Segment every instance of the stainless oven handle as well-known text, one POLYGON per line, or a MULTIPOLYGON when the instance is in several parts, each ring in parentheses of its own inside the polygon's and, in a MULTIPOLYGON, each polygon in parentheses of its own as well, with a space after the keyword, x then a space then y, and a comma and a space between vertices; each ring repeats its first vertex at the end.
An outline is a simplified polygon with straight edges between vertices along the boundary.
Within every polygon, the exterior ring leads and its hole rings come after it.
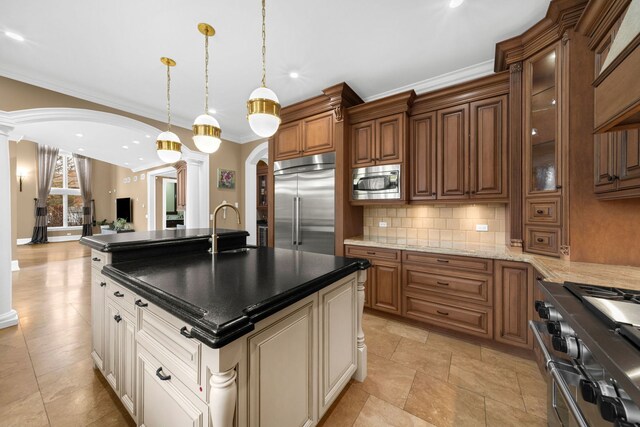
POLYGON ((554 363, 550 363, 550 373, 556 385, 563 397, 572 415, 577 423, 578 427, 589 427, 581 412, 578 407, 576 402, 564 379, 557 368, 554 363))
POLYGON ((529 323, 529 327, 533 334, 534 338, 538 345, 543 355, 545 367, 548 371, 550 362, 552 361, 552 357, 548 351, 544 343, 543 339, 537 326, 537 322, 530 320, 529 323))

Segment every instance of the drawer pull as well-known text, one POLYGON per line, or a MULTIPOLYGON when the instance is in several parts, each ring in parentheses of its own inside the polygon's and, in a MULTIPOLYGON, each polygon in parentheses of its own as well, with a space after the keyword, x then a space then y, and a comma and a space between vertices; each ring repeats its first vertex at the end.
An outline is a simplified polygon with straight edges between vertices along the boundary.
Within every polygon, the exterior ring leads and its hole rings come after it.
POLYGON ((543 243, 544 241, 544 239, 542 238, 538 238, 535 240, 539 243, 543 243))
POLYGON ((116 297, 124 297, 124 294, 120 293, 119 291, 115 291, 113 295, 116 297))
POLYGON ((108 284, 106 282, 100 282, 100 287, 104 287, 108 284))
POLYGON ((449 263, 449 260, 441 259, 437 259, 437 262, 444 263, 449 263))
POLYGON ((193 338, 193 337, 189 331, 187 331, 187 327, 185 326, 183 326, 180 330, 181 335, 182 335, 187 338, 193 338))
POLYGON ((166 381, 171 379, 171 375, 164 375, 162 371, 162 369, 164 368, 160 367, 156 370, 156 374, 159 379, 163 381, 166 381))
POLYGON ((122 319, 120 315, 119 315, 115 315, 114 318, 114 319, 118 324, 122 319))
POLYGON ((444 312, 439 310, 437 310, 437 313, 441 315, 448 316, 449 314, 448 312, 444 312))
POLYGON ((436 281, 437 285, 445 286, 449 286, 449 283, 447 282, 443 282, 437 281, 437 283, 436 281))
POLYGON ((139 299, 135 301, 135 303, 138 307, 142 307, 143 308, 148 306, 148 303, 143 303, 141 299, 139 299))
POLYGON ((538 209, 537 211, 536 209, 536 213, 540 215, 544 214, 544 211, 542 209, 538 209))
POLYGON ((367 251, 367 254, 370 255, 375 255, 376 253, 371 251, 367 251))
POLYGON ((93 257, 92 260, 96 262, 101 262, 101 259, 96 257, 93 257))

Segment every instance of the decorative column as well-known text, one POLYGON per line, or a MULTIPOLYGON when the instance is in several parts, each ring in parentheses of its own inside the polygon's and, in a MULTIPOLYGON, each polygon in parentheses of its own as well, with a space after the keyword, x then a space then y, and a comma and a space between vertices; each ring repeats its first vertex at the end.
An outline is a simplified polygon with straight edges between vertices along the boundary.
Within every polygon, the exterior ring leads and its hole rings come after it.
POLYGON ((5 207, 5 214, 4 223, 10 225, 0 227, 0 329, 16 325, 18 322, 18 314, 12 307, 12 280, 11 263, 12 257, 11 208, 11 185, 13 181, 10 175, 9 136, 9 132, 13 129, 13 125, 8 121, 0 117, 0 205, 5 207))
POLYGON ((522 249, 523 241, 523 173, 524 167, 523 163, 522 140, 522 62, 517 62, 509 65, 510 77, 509 105, 510 159, 509 192, 509 218, 510 244, 512 248, 522 249))
POLYGON ((366 270, 362 270, 358 272, 357 279, 357 297, 358 301, 357 324, 358 333, 357 338, 357 368, 353 376, 354 379, 360 382, 364 381, 367 375, 367 350, 362 324, 365 295, 365 284, 367 276, 366 270))
POLYGON ((213 427, 232 427, 236 408, 237 388, 237 376, 236 369, 233 368, 225 372, 212 372, 210 383, 211 388, 210 393, 210 413, 213 427))

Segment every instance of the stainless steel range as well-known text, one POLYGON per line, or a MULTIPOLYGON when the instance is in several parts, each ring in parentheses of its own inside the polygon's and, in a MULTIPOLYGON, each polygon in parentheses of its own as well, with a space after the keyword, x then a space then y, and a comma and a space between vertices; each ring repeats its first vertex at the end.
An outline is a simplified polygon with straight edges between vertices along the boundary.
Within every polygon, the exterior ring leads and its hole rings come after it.
POLYGON ((529 322, 536 341, 535 349, 541 364, 549 377, 548 420, 550 426, 640 426, 640 291, 595 286, 566 282, 562 284, 539 282, 538 283, 545 300, 535 302, 535 309, 542 320, 529 322))

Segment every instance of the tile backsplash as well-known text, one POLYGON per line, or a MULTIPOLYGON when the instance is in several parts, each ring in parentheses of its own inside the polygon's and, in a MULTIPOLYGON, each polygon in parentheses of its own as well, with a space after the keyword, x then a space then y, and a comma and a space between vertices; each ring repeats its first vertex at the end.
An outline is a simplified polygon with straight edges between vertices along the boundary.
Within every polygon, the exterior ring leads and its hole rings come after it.
POLYGON ((506 220, 506 205, 498 204, 466 204, 464 205, 448 205, 414 206, 405 205, 391 206, 365 206, 364 211, 364 237, 386 238, 393 239, 400 244, 422 244, 428 242, 457 242, 491 244, 505 244, 506 220), (488 225, 488 231, 476 231, 476 224, 488 225), (386 223, 386 227, 380 227, 381 222, 386 223))

